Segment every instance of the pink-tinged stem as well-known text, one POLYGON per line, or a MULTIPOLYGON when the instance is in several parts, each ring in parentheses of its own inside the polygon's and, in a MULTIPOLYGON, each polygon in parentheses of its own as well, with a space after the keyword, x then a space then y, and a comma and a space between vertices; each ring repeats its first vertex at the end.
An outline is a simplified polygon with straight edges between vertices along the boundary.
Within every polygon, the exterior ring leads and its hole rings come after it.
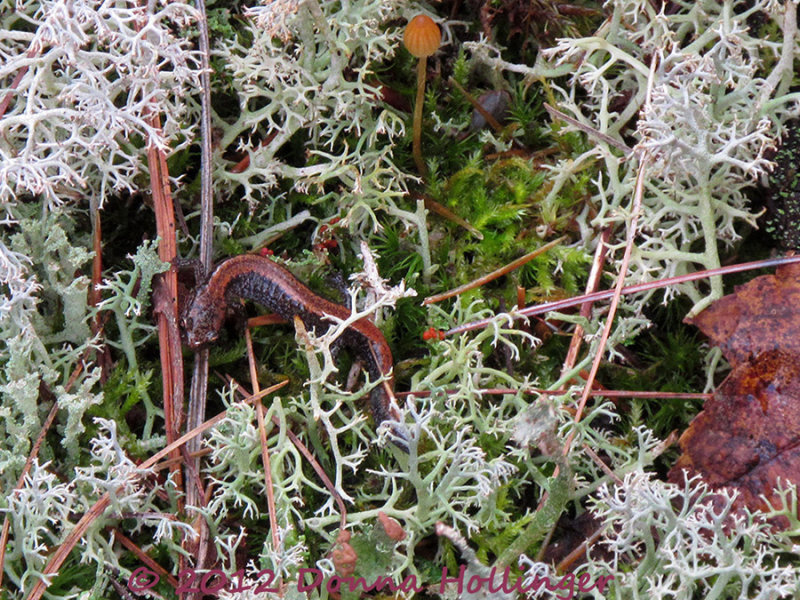
POLYGON ((412 149, 413 157, 419 173, 423 177, 427 177, 427 170, 422 157, 421 148, 421 136, 422 114, 424 103, 424 93, 426 74, 427 57, 421 57, 418 62, 417 69, 417 91, 413 117, 413 145, 412 149))

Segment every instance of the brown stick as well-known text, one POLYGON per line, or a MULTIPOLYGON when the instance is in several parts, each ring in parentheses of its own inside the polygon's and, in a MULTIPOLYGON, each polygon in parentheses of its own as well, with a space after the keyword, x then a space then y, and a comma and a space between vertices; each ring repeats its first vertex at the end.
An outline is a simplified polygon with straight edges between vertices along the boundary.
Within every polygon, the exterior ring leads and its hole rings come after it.
MULTIPOLYGON (((623 288, 621 294, 626 295, 639 293, 672 285, 709 278, 715 276, 774 267, 796 263, 800 263, 800 255, 773 258, 709 269, 623 288)), ((603 300, 614 297, 615 290, 611 289, 592 293, 524 308, 513 315, 516 318, 528 317, 575 306, 591 301, 603 300)), ((458 334, 485 327, 491 323, 495 317, 475 321, 458 326, 444 333, 448 336, 458 334)))
MULTIPOLYGON (((270 457, 266 434, 263 403, 259 400, 256 404, 256 408, 262 459, 267 497, 268 512, 273 548, 276 552, 280 547, 280 541, 274 492, 274 484, 272 474, 270 457)), ((245 336, 252 391, 258 394, 259 388, 256 365, 249 327, 245 331, 245 336)))
MULTIPOLYGON (((161 275, 161 279, 167 298, 160 308, 157 319, 159 338, 159 347, 160 361, 163 377, 162 393, 166 435, 168 444, 174 442, 180 432, 180 424, 175 422, 175 415, 180 414, 175 408, 175 402, 183 403, 183 363, 181 353, 174 350, 181 347, 177 327, 178 318, 177 297, 177 274, 173 268, 161 275)), ((147 150, 147 155, 156 220, 157 231, 160 241, 158 250, 160 260, 170 263, 176 258, 177 250, 173 204, 169 184, 169 176, 165 154, 151 143, 147 150)), ((152 127, 160 129, 160 117, 154 113, 147 118, 152 127)), ((181 475, 178 465, 173 471, 180 490, 182 487, 181 475)), ((174 456, 180 456, 177 451, 174 456)))
MULTIPOLYGON (((707 400, 714 395, 710 393, 701 393, 624 390, 603 390, 591 390, 591 396, 612 398, 669 399, 696 399, 707 400)), ((564 390, 550 390, 539 388, 526 388, 522 389, 504 388, 485 388, 471 391, 477 395, 500 395, 521 393, 525 394, 546 395, 564 395, 564 390)), ((402 397, 412 395, 416 397, 426 397, 434 393, 429 390, 418 390, 414 391, 396 392, 395 396, 402 397)), ((444 390, 445 394, 454 394, 459 391, 455 388, 444 390)))
MULTIPOLYGON (((285 431, 287 436, 307 461, 318 476, 335 501, 340 511, 341 516, 340 523, 340 528, 344 529, 346 525, 347 510, 343 500, 330 479, 327 474, 308 448, 292 430, 288 428, 285 431)), ((280 420, 277 416, 273 415, 272 420, 273 424, 280 428, 282 424, 280 420)), ((241 384, 228 377, 229 381, 236 384, 239 389, 246 390, 241 384)))
MULTIPOLYGON (((607 243, 610 236, 610 229, 606 229, 602 233, 596 249, 591 271, 586 287, 585 293, 589 294, 596 291, 599 285, 602 274, 607 252, 607 243)), ((573 336, 561 372, 562 376, 573 369, 575 364, 580 346, 582 342, 584 329, 581 325, 577 325, 573 333, 573 336)), ((581 307, 580 313, 583 318, 588 318, 591 312, 592 302, 585 302, 581 307)))

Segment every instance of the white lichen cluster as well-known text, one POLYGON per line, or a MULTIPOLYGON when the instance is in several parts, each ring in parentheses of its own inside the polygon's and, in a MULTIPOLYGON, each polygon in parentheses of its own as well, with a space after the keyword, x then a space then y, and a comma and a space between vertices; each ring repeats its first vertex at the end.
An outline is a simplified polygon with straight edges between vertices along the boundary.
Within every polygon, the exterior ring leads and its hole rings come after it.
MULTIPOLYGON (((85 274, 91 255, 91 240, 76 231, 80 210, 102 205, 113 191, 135 191, 147 146, 176 147, 188 140, 186 92, 197 83, 197 62, 188 40, 174 33, 194 23, 195 11, 188 4, 169 2, 133 8, 110 2, 44 1, 0 5, 0 219, 7 226, 0 242, 0 329, 2 333, 0 386, 3 400, 0 453, 0 471, 9 475, 18 472, 45 417, 36 406, 43 385, 49 387, 68 415, 64 443, 72 461, 78 457, 78 437, 84 430, 84 414, 90 406, 103 402, 94 368, 78 371, 71 391, 65 387, 83 354, 95 343, 89 324, 94 313, 87 303, 89 279, 85 274), (160 127, 148 120, 161 113, 160 127)), ((12 489, 14 481, 8 478, 2 487, 12 489)), ((113 304, 118 293, 112 292, 106 299, 113 304)))
POLYGON ((318 194, 317 203, 335 200, 336 214, 345 218, 341 224, 364 234, 380 228, 381 214, 391 215, 417 236, 426 275, 432 271, 425 211, 421 200, 414 211, 401 207, 399 200, 406 193, 409 176, 394 163, 394 145, 406 135, 403 116, 382 102, 382 90, 375 73, 376 66, 393 59, 400 43, 401 29, 386 26, 387 21, 412 14, 410 6, 396 0, 361 0, 343 5, 333 0, 263 2, 249 8, 242 38, 224 39, 213 51, 230 77, 230 90, 239 105, 235 118, 214 115, 213 122, 220 132, 213 179, 215 185, 225 197, 235 194, 248 202, 251 210, 287 222, 295 217, 291 203, 285 201, 289 190, 318 194), (298 141, 303 144, 308 161, 301 165, 290 164, 282 157, 282 148, 298 141), (237 150, 238 164, 222 155, 233 147, 237 150))
POLYGON ((26 195, 41 196, 49 208, 88 196, 101 205, 110 193, 121 190, 135 191, 134 179, 141 171, 145 145, 169 149, 191 140, 185 95, 198 84, 197 56, 187 39, 174 33, 193 25, 197 17, 193 7, 181 2, 154 3, 140 7, 109 2, 46 0, 17 11, 7 2, 0 13, 1 98, 10 102, 0 122, 0 202, 5 220, 14 220, 9 207, 26 195), (157 116, 161 123, 150 121, 157 116))
MULTIPOLYGON (((152 540, 142 550, 179 556, 195 530, 174 517, 182 503, 170 479, 150 484, 129 456, 163 449, 162 410, 152 396, 158 374, 144 369, 140 351, 156 331, 149 316, 152 277, 165 268, 148 242, 130 256, 131 268, 105 275, 98 307, 88 306, 92 241, 77 223, 119 193, 147 187, 144 160, 148 146, 175 152, 194 142, 200 64, 191 38, 198 13, 184 2, 121 3, 59 0, 0 2, 0 333, 0 510, 14 517, 4 565, 10 598, 22 598, 41 575, 50 552, 103 493, 111 494, 110 507, 81 538, 76 565, 94 581, 91 592, 100 598, 131 573, 110 527, 133 519, 126 532, 152 540), (59 404, 58 447, 46 443, 19 491, 11 491, 52 402, 59 404), (98 311, 105 313, 103 344, 114 351, 118 367, 103 385, 94 358, 98 311), (143 410, 129 426, 127 409, 136 404, 143 410)), ((205 520, 218 556, 230 573, 248 552, 247 577, 269 566, 290 582, 304 566, 334 574, 333 560, 308 549, 334 547, 342 509, 286 432, 293 431, 317 455, 348 512, 346 528, 362 540, 377 531, 379 512, 398 521, 406 534, 404 541, 374 543, 382 576, 420 575, 419 543, 440 524, 472 537, 499 531, 498 554, 535 518, 533 506, 521 519, 514 503, 526 486, 543 502, 543 491, 555 489, 554 463, 569 473, 570 500, 584 506, 591 496, 610 557, 591 551, 583 569, 594 577, 614 574, 613 596, 777 597, 799 592, 793 575, 775 556, 794 558, 795 549, 758 520, 735 520, 727 530, 724 516, 700 504, 708 490, 691 481, 682 487, 656 482, 646 472, 663 448, 649 429, 635 426, 625 434, 608 426, 620 417, 612 403, 592 403, 576 425, 572 409, 579 388, 573 384, 598 348, 598 320, 564 315, 563 322, 584 325, 590 352, 551 386, 563 395, 530 400, 536 373, 515 374, 487 361, 488 348, 502 348, 511 364, 539 343, 506 315, 494 318, 483 301, 430 309, 429 319, 443 329, 481 318, 492 319, 484 330, 431 342, 429 355, 405 363, 414 396, 399 398, 409 453, 393 447, 390 425, 375 433, 354 392, 345 389, 335 354, 337 338, 359 318, 390 318, 399 301, 414 294, 403 284, 388 286, 364 246, 364 269, 350 293, 351 316, 320 336, 298 329, 299 362, 309 370, 308 388, 264 401, 273 486, 267 490, 255 407, 236 398, 233 384, 219 398, 227 417, 207 433, 202 476, 212 486, 207 505, 184 512, 205 520), (268 492, 274 495, 279 532, 265 536, 268 492), (602 455, 622 486, 582 450, 585 446, 602 455), (366 470, 370 452, 382 450, 389 459, 366 470)), ((588 248, 601 228, 612 227, 617 250, 624 238, 637 170, 646 159, 645 194, 628 278, 635 282, 719 266, 719 246, 737 240, 740 227, 755 220, 742 189, 770 168, 764 156, 798 99, 789 92, 795 43, 794 2, 672 2, 675 12, 659 12, 649 0, 615 0, 607 4, 610 17, 594 37, 562 40, 533 66, 511 64, 485 42, 468 45, 473 60, 502 71, 546 78, 561 111, 601 134, 584 153, 551 169, 548 203, 581 171, 597 168, 591 197, 577 220, 588 248), (762 11, 785 33, 783 43, 760 38, 747 20, 762 11)), ((220 199, 235 198, 277 230, 311 217, 284 201, 290 192, 319 193, 315 201, 354 233, 367 235, 388 218, 410 229, 427 277, 433 273, 424 205, 400 208, 409 178, 394 162, 395 144, 405 135, 403 118, 376 99, 381 93, 373 72, 399 49, 399 30, 386 24, 413 13, 400 0, 265 0, 242 15, 241 30, 212 47, 212 57, 221 67, 217 93, 234 99, 231 114, 215 114, 214 184, 220 199), (301 143, 307 162, 287 161, 283 149, 301 143)), ((698 310, 722 293, 714 280, 709 291, 690 283, 669 292, 686 292, 698 310)), ((622 320, 609 337, 612 348, 630 338, 643 322, 636 316, 622 320)), ((91 594, 67 568, 64 587, 51 589, 50 598, 91 594)), ((217 234, 229 238, 237 223, 219 222, 217 234)), ((484 133, 497 149, 511 145, 484 133)), ((368 381, 358 395, 384 382, 368 381)))
MULTIPOLYGON (((594 167, 593 194, 579 220, 585 243, 606 227, 613 229, 612 248, 621 249, 631 220, 636 179, 643 164, 644 193, 627 281, 632 284, 720 266, 720 250, 738 240, 743 227, 754 226, 757 215, 749 206, 745 190, 771 169, 766 155, 798 108, 798 95, 789 90, 794 73, 793 60, 799 51, 796 21, 797 2, 675 2, 668 5, 635 0, 611 0, 605 4, 609 17, 593 37, 563 39, 540 55, 536 65, 513 64, 503 59, 500 51, 484 41, 466 44, 475 60, 496 70, 544 80, 554 93, 556 108, 583 125, 582 135, 591 130, 589 147, 581 154, 553 166, 551 197, 555 197, 581 172, 594 167)), ((609 442, 585 417, 576 430, 588 446, 609 452, 610 466, 623 482, 596 487, 607 476, 572 454, 578 497, 596 493, 595 514, 604 533, 601 543, 575 575, 586 572, 593 576, 615 575, 610 593, 594 597, 636 598, 653 597, 772 598, 797 595, 797 579, 790 565, 798 559, 792 545, 758 518, 728 522, 730 498, 717 496, 716 511, 703 504, 710 491, 695 480, 681 487, 655 481, 645 469, 652 463, 653 435, 642 431, 624 447, 609 442)), ((724 293, 718 277, 709 287, 693 283, 672 287, 666 294, 686 293, 692 301, 694 314, 724 293)), ((640 326, 626 317, 612 331, 610 346, 629 338, 640 326)), ((517 429, 519 440, 543 435, 542 427, 534 428, 523 419, 517 429)), ((775 511, 794 520, 796 503, 775 511)), ((590 334, 598 330, 597 320, 585 324, 590 334)), ((638 299, 628 305, 637 313, 642 304, 638 299)))
MULTIPOLYGON (((594 503, 593 513, 603 523, 604 533, 595 550, 590 550, 590 561, 585 569, 594 577, 612 573, 615 578, 610 598, 666 598, 690 599, 699 595, 705 598, 789 598, 800 592, 795 567, 790 563, 798 561, 798 554, 788 535, 776 534, 762 516, 749 517, 735 516, 731 514, 731 494, 724 492, 711 493, 708 487, 696 478, 677 485, 655 480, 652 474, 637 470, 626 475, 621 486, 602 486, 594 503)), ((791 515, 794 507, 788 504, 775 514, 791 515)))
MULTIPOLYGON (((91 327, 97 313, 88 301, 93 243, 85 228, 87 209, 98 210, 117 191, 137 192, 147 175, 142 169, 148 146, 171 149, 190 142, 195 110, 185 99, 198 84, 198 61, 190 39, 178 34, 196 23, 196 11, 180 1, 137 5, 117 2, 46 1, 40 2, 0 2, 0 221, 3 225, 0 243, 0 489, 4 490, 1 507, 13 524, 5 554, 3 588, 13 597, 23 597, 37 581, 54 548, 65 540, 76 520, 105 491, 113 492, 113 508, 85 534, 80 559, 101 590, 118 565, 119 555, 105 527, 130 514, 159 540, 179 540, 175 523, 154 500, 154 490, 142 491, 140 474, 131 479, 132 464, 123 448, 135 440, 119 441, 114 419, 92 422, 89 412, 105 405, 100 369, 92 363, 98 341, 91 327), (58 404, 54 445, 46 441, 20 491, 12 492, 52 404, 58 404)), ((144 395, 148 424, 147 444, 163 447, 164 440, 149 433, 160 411, 146 398, 151 374, 137 370, 135 350, 154 330, 142 310, 128 310, 149 301, 150 279, 162 267, 147 243, 136 256, 134 271, 112 275, 103 291, 105 306, 118 316, 114 329, 121 332, 136 390, 144 395)), ((113 415, 128 398, 117 398, 104 414, 113 415)), ((70 584, 62 596, 75 597, 70 584)))
POLYGON ((255 206, 273 208, 277 183, 288 181, 300 190, 322 190, 325 184, 335 184, 343 208, 369 213, 403 194, 405 176, 392 162, 392 142, 405 133, 402 118, 379 102, 381 92, 373 70, 376 64, 395 55, 399 30, 386 31, 385 21, 400 15, 400 3, 372 0, 342 4, 331 0, 307 0, 303 2, 265 2, 250 9, 246 35, 252 39, 246 45, 234 39, 223 41, 214 53, 223 60, 230 75, 232 89, 239 103, 240 113, 233 123, 218 120, 223 130, 219 148, 236 147, 250 158, 248 168, 236 174, 225 161, 218 161, 214 181, 229 192, 241 186, 243 196, 255 206), (296 135, 302 134, 310 161, 306 166, 294 166, 282 160, 279 150, 296 135), (359 139, 357 145, 347 141, 353 134, 359 139))
MULTIPOLYGON (((102 529, 110 522, 131 519, 135 526, 129 535, 144 527, 153 532, 152 543, 157 544, 170 544, 181 536, 177 532, 191 533, 187 526, 161 510, 156 487, 144 485, 144 480, 153 473, 138 468, 121 447, 115 422, 104 419, 94 419, 98 430, 90 445, 91 458, 86 466, 75 468, 68 481, 60 481, 54 464, 35 461, 21 488, 8 494, 0 514, 9 515, 11 524, 11 541, 6 548, 4 577, 18 590, 28 590, 37 582, 50 555, 49 550, 63 542, 72 529, 74 516, 88 511, 96 499, 104 493, 110 493, 111 504, 107 518, 95 521, 83 539, 81 546, 82 563, 91 565, 90 571, 94 577, 105 580, 114 572, 120 571, 119 555, 114 546, 114 537, 102 529)), ((168 478, 163 489, 172 492, 172 483, 168 478)))
MULTIPOLYGON (((756 182, 770 167, 764 152, 773 145, 786 119, 797 111, 798 95, 788 93, 793 72, 792 57, 797 51, 795 3, 766 0, 746 2, 736 0, 673 3, 669 11, 645 0, 612 0, 605 4, 611 15, 593 37, 560 40, 554 48, 542 52, 535 67, 506 63, 495 50, 481 42, 467 44, 477 60, 499 69, 546 78, 557 96, 559 110, 608 138, 596 137, 586 152, 554 166, 552 197, 577 173, 593 165, 601 166, 594 182, 595 193, 579 220, 586 242, 604 227, 612 227, 617 235, 616 248, 625 242, 625 224, 630 222, 634 187, 641 156, 647 157, 643 203, 627 280, 632 284, 720 266, 719 249, 739 239, 742 225, 754 225, 757 215, 749 208, 744 188, 756 182), (766 17, 782 30, 783 41, 761 37, 754 19, 766 17), (634 142, 636 151, 626 156, 618 148, 634 142)), ((668 290, 667 298, 679 290, 692 298, 694 314, 722 295, 721 280, 715 278, 709 291, 692 282, 668 290)))

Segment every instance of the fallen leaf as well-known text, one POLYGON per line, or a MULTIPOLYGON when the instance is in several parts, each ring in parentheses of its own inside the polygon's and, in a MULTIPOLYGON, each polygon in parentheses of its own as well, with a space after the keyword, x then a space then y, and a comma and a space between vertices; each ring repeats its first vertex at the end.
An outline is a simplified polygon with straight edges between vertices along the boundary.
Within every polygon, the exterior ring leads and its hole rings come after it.
MULTIPOLYGON (((761 276, 738 288, 736 292, 719 300, 692 320, 721 350, 734 368, 680 438, 679 445, 683 453, 669 473, 668 480, 682 484, 684 470, 690 475, 699 474, 713 490, 738 490, 734 513, 746 507, 752 510, 769 510, 768 503, 780 507, 780 498, 776 491, 779 478, 785 485, 800 482, 800 267, 793 265, 777 269, 775 275, 761 276)), ((773 522, 776 527, 787 527, 784 519, 773 522)))
POLYGON ((684 479, 680 471, 687 469, 691 476, 699 472, 712 489, 724 487, 738 490, 740 495, 736 502, 737 507, 746 506, 752 510, 765 510, 769 507, 759 496, 764 495, 773 505, 777 505, 778 497, 774 490, 777 480, 800 482, 800 372, 800 364, 795 355, 779 351, 764 352, 753 361, 738 365, 719 387, 678 441, 684 453, 670 471, 669 480, 678 483, 684 479))
POLYGON ((708 336, 713 344, 719 346, 727 360, 734 366, 769 350, 779 350, 800 355, 800 264, 795 263, 778 267, 774 275, 759 276, 744 285, 737 287, 734 293, 719 299, 693 319, 687 319, 687 322, 695 325, 708 336))

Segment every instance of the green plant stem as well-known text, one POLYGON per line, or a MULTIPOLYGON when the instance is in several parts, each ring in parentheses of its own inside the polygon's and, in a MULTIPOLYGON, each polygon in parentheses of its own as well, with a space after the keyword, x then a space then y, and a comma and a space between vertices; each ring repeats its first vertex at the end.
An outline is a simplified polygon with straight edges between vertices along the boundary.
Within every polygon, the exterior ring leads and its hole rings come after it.
POLYGON ((412 149, 413 157, 419 173, 422 177, 427 177, 427 170, 422 157, 421 148, 421 136, 422 114, 424 102, 424 90, 425 86, 427 57, 420 57, 417 67, 417 91, 413 117, 413 145, 412 149))
MULTIPOLYGON (((707 178, 701 185, 702 193, 699 205, 700 211, 700 219, 704 233, 705 251, 704 266, 708 269, 718 268, 720 264, 716 235, 716 223, 714 211, 712 204, 713 200, 709 182, 707 178)), ((711 286, 711 293, 694 305, 688 316, 694 316, 700 312, 713 301, 724 296, 721 276, 715 276, 708 279, 711 286)))

